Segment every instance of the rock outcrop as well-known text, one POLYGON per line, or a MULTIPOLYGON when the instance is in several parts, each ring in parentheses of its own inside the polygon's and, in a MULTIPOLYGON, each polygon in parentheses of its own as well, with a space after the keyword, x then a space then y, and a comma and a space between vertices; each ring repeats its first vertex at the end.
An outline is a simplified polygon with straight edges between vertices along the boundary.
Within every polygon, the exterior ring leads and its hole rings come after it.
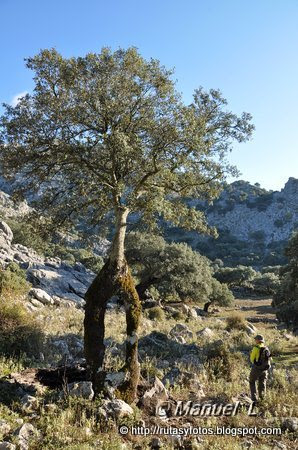
MULTIPOLYGON (((64 302, 73 302, 80 307, 84 305, 84 294, 94 278, 95 274, 81 263, 77 263, 73 266, 64 262, 59 258, 46 258, 38 254, 33 250, 22 245, 12 243, 13 239, 13 234, 6 222, 0 220, 0 265, 3 269, 11 262, 17 263, 22 269, 26 270, 27 278, 33 287, 28 294, 30 298, 44 305, 58 305, 64 302)), ((33 308, 37 306, 36 302, 32 301, 33 308)))

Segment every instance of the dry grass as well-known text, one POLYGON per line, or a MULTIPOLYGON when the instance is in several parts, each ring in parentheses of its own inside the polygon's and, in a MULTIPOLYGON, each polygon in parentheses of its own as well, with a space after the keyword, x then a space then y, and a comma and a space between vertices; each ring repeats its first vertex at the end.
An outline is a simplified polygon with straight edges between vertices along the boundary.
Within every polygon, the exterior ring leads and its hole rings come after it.
MULTIPOLYGON (((80 450, 84 449, 103 448, 107 450, 124 450, 123 443, 127 444, 125 449, 131 449, 138 444, 144 449, 149 449, 149 443, 152 437, 129 437, 124 441, 117 431, 117 424, 111 422, 107 427, 97 420, 96 408, 88 401, 60 401, 56 409, 50 411, 43 406, 43 397, 39 401, 40 406, 34 417, 26 416, 17 405, 9 407, 0 406, 0 415, 11 424, 12 428, 16 428, 16 418, 21 417, 27 421, 31 421, 42 434, 42 442, 36 438, 29 449, 36 450, 40 448, 80 450)), ((186 418, 177 422, 173 421, 172 425, 185 426, 189 423, 198 426, 207 426, 214 427, 223 425, 233 427, 280 426, 282 417, 297 416, 297 347, 298 339, 293 337, 289 342, 285 336, 285 332, 276 328, 275 324, 261 323, 256 324, 258 332, 265 335, 266 341, 273 352, 274 376, 269 380, 267 398, 259 409, 259 417, 250 417, 243 411, 234 417, 186 418)), ((188 343, 195 343, 202 349, 221 339, 231 354, 231 376, 229 380, 219 371, 214 371, 214 367, 206 365, 197 370, 198 381, 202 384, 206 399, 216 399, 229 402, 235 400, 241 394, 249 394, 248 378, 250 369, 248 359, 250 349, 254 339, 241 329, 231 327, 230 331, 226 331, 226 318, 231 315, 231 311, 223 309, 214 316, 201 319, 189 319, 186 323, 193 333, 193 338, 188 338, 188 343), (196 332, 207 327, 212 330, 213 336, 209 339, 197 337, 196 332)), ((75 308, 63 308, 57 309, 45 307, 37 313, 37 320, 48 337, 73 333, 82 337, 83 329, 83 312, 75 308)), ((258 448, 265 450, 273 448, 275 440, 281 441, 279 437, 264 436, 257 439, 253 436, 246 439, 229 436, 201 436, 199 440, 192 438, 192 448, 217 450, 242 450, 244 442, 249 441, 258 448)), ((124 342, 126 335, 125 316, 123 310, 109 311, 106 315, 106 337, 120 343, 124 342)), ((157 318, 150 320, 143 315, 140 333, 141 337, 156 331, 164 333, 168 336, 170 331, 177 322, 174 318, 157 318)), ((168 369, 157 369, 157 358, 145 357, 141 362, 142 373, 150 379, 155 375, 162 378, 168 369)), ((183 385, 177 385, 169 390, 175 400, 186 400, 195 399, 196 394, 191 388, 183 385)), ((0 369, 4 374, 23 368, 23 362, 1 358, 0 369)), ((137 424, 141 417, 148 424, 154 422, 155 418, 151 417, 136 409, 135 417, 130 420, 130 424, 137 424)), ((256 316, 262 310, 262 301, 268 314, 272 314, 266 299, 257 301, 256 316)), ((253 314, 252 304, 245 300, 248 310, 241 310, 241 316, 244 320, 253 314)), ((121 364, 121 358, 117 356, 110 356, 109 365, 116 370, 121 364)), ((281 440, 289 449, 293 448, 293 435, 283 435, 281 440)), ((163 438, 165 450, 174 448, 169 440, 163 438)), ((195 371, 192 367, 178 363, 181 370, 195 371)), ((237 300, 239 305, 243 300, 237 300)))

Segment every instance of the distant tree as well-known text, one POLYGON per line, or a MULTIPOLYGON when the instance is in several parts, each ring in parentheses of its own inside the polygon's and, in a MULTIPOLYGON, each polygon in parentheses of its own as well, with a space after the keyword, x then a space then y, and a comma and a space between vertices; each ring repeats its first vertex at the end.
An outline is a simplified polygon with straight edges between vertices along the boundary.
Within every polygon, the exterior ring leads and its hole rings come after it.
POLYGON ((219 281, 214 278, 212 278, 211 285, 211 293, 208 301, 205 303, 204 308, 204 312, 208 312, 210 306, 214 304, 218 305, 219 306, 228 306, 233 304, 234 298, 233 294, 228 287, 227 284, 220 283, 219 281))
POLYGON ((285 253, 289 260, 288 264, 280 269, 280 285, 273 297, 272 305, 276 308, 277 312, 276 312, 278 319, 284 321, 289 325, 293 325, 296 329, 298 325, 298 232, 296 232, 289 241, 289 242, 285 250, 285 253))
POLYGON ((271 295, 272 294, 276 291, 280 283, 279 282, 279 277, 275 274, 271 272, 267 272, 269 273, 264 273, 262 274, 258 273, 252 282, 253 289, 256 293, 263 294, 271 295))
POLYGON ((234 268, 230 267, 225 267, 217 270, 214 275, 215 278, 222 283, 226 283, 230 287, 245 287, 256 277, 257 273, 252 267, 248 266, 242 266, 240 265, 234 268))
POLYGON ((115 228, 109 257, 87 292, 84 327, 85 352, 88 370, 96 388, 102 384, 104 373, 102 369, 104 354, 104 316, 108 299, 115 293, 121 293, 126 306, 127 324, 126 361, 124 369, 130 376, 120 390, 127 402, 135 398, 139 372, 137 353, 140 312, 140 302, 125 259, 124 246, 128 216, 137 211, 144 221, 152 225, 159 216, 175 225, 203 232, 213 232, 208 226, 203 213, 187 206, 183 199, 188 197, 211 199, 218 195, 221 181, 234 170, 225 159, 234 141, 243 142, 252 134, 251 115, 244 113, 238 116, 226 110, 226 101, 218 90, 205 91, 201 88, 195 91, 192 104, 186 106, 175 88, 171 71, 167 70, 156 60, 145 61, 135 48, 112 50, 105 48, 98 54, 90 53, 83 57, 63 58, 55 49, 43 50, 33 58, 27 59, 27 67, 34 71, 34 91, 21 99, 15 107, 6 104, 0 127, 0 164, 6 178, 14 178, 19 188, 15 192, 31 194, 37 214, 45 216, 44 222, 56 227, 76 225, 83 220, 85 227, 97 225, 109 214, 114 220, 115 228))
POLYGON ((173 298, 180 300, 191 299, 195 301, 206 301, 210 296, 212 292, 212 271, 209 260, 195 251, 185 243, 167 243, 161 236, 157 236, 147 233, 128 233, 126 240, 126 256, 129 264, 132 268, 133 273, 140 282, 136 287, 140 297, 142 299, 146 290, 153 286, 157 289, 162 299, 173 298))
POLYGON ((162 299, 175 298, 182 301, 188 299, 200 302, 205 302, 205 310, 206 312, 211 304, 216 304, 222 306, 227 306, 231 304, 234 298, 232 293, 226 285, 219 282, 212 276, 213 269, 209 260, 192 249, 186 243, 168 243, 160 236, 144 233, 128 233, 126 243, 126 257, 139 283, 136 287, 140 297, 142 299, 146 290, 155 287, 162 299))

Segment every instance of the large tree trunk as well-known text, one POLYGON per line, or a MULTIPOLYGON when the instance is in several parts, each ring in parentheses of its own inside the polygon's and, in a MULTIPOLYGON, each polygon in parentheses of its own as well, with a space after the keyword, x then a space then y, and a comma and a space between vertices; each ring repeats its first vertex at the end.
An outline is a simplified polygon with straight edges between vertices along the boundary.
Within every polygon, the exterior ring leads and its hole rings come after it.
POLYGON ((116 228, 109 259, 96 277, 86 293, 85 298, 84 342, 87 367, 88 371, 96 392, 102 389, 105 374, 103 365, 104 361, 105 348, 104 343, 104 321, 107 301, 114 295, 117 294, 121 296, 125 305, 127 328, 126 353, 126 361, 123 369, 129 373, 126 382, 119 389, 123 398, 132 403, 136 395, 136 391, 139 378, 138 347, 138 330, 141 311, 140 300, 124 255, 124 245, 127 223, 128 209, 124 208, 118 208, 116 212, 116 228))

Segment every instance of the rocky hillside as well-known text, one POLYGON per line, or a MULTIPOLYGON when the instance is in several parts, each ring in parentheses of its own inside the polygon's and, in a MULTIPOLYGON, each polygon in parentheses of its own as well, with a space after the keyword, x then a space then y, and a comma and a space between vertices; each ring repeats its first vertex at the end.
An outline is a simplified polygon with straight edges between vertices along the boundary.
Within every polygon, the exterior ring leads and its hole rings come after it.
POLYGON ((82 264, 78 262, 72 266, 63 261, 59 258, 46 258, 36 253, 35 251, 20 244, 13 244, 13 234, 10 228, 4 221, 0 221, 0 267, 6 267, 12 263, 18 264, 21 268, 26 270, 27 279, 33 286, 29 293, 30 303, 26 306, 30 309, 33 310, 39 307, 40 303, 48 305, 56 304, 58 306, 73 303, 80 307, 84 306, 84 294, 94 278, 94 273, 82 264))
POLYGON ((253 185, 241 180, 227 185, 218 199, 213 204, 208 206, 197 200, 190 199, 189 203, 197 208, 206 212, 209 224, 216 226, 219 232, 219 239, 201 237, 197 233, 187 232, 172 228, 167 231, 168 238, 175 240, 185 240, 194 248, 198 249, 212 259, 221 258, 228 264, 269 265, 284 263, 282 254, 284 244, 289 238, 292 233, 298 226, 298 179, 290 178, 283 189, 279 191, 268 191, 261 188, 259 184, 253 185))
MULTIPOLYGON (((185 241, 210 259, 222 259, 226 265, 234 266, 240 264, 253 266, 257 268, 270 265, 277 265, 286 263, 283 251, 285 245, 292 233, 298 226, 298 179, 291 177, 281 191, 267 191, 258 184, 252 185, 248 182, 240 180, 226 185, 219 198, 211 205, 204 204, 201 200, 193 199, 188 199, 188 204, 206 212, 209 224, 215 226, 220 234, 218 239, 202 236, 195 232, 187 232, 178 228, 166 226, 165 235, 171 241, 185 241)), ((0 214, 10 217, 21 216, 30 210, 26 202, 20 204, 16 207, 11 200, 10 195, 13 191, 13 184, 7 182, 0 176, 0 214)), ((104 254, 110 242, 103 240, 94 243, 94 252, 99 255, 104 254)), ((67 246, 80 246, 79 242, 75 242, 73 237, 69 236, 67 246)))

